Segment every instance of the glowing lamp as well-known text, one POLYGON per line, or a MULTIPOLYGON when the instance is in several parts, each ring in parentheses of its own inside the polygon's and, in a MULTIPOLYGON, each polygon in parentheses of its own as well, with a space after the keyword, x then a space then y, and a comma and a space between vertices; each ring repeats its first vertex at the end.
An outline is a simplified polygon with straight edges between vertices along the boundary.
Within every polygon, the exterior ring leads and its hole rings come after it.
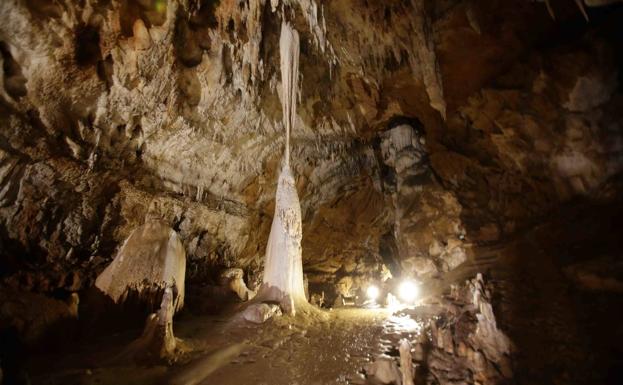
POLYGON ((374 301, 378 298, 379 294, 379 288, 373 285, 372 285, 367 288, 366 292, 368 299, 374 301))
POLYGON ((418 297, 419 293, 419 289, 417 285, 413 282, 408 280, 404 280, 400 285, 398 289, 398 295, 403 302, 410 303, 414 301, 418 297))

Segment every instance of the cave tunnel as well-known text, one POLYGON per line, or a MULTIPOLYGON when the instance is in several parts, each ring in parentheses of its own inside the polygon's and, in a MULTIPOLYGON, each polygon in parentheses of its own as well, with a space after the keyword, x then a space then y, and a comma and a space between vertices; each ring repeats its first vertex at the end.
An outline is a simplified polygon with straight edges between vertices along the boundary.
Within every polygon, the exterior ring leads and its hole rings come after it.
POLYGON ((83 1, 1 0, 0 5, 0 385, 144 384, 279 385, 446 385, 623 384, 623 40, 621 0, 92 0, 83 1))

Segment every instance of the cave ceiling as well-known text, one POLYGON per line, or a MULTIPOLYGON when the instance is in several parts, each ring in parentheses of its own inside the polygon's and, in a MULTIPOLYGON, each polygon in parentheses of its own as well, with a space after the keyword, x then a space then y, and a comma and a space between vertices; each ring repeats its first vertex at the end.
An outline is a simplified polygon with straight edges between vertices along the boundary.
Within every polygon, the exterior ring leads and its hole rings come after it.
POLYGON ((620 12, 617 6, 586 1, 589 24, 574 1, 551 1, 555 21, 543 2, 487 0, 401 1, 230 0, 178 1, 167 0, 83 1, 4 0, 0 4, 1 99, 0 108, 0 213, 4 276, 18 281, 25 270, 34 274, 25 285, 40 289, 90 285, 132 229, 150 219, 162 220, 177 231, 187 252, 189 281, 213 278, 217 267, 240 267, 256 273, 260 269, 274 208, 276 181, 285 139, 281 117, 278 37, 282 18, 291 21, 301 36, 299 113, 292 134, 292 164, 302 208, 304 266, 312 281, 351 273, 431 275, 452 270, 468 256, 472 245, 506 238, 570 199, 608 200, 619 193, 614 178, 622 168, 619 77, 620 53, 613 16, 620 12))

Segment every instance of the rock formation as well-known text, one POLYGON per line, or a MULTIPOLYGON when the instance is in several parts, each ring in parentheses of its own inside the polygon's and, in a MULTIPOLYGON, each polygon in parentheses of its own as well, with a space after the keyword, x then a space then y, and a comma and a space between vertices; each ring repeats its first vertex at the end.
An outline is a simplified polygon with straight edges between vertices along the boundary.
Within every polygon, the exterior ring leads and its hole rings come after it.
POLYGON ((492 309, 490 291, 486 289, 482 275, 478 274, 475 279, 468 281, 461 288, 454 302, 446 306, 449 310, 441 314, 440 318, 431 324, 432 349, 429 353, 426 365, 430 368, 430 375, 442 384, 453 382, 458 373, 471 373, 465 379, 468 383, 495 384, 503 383, 510 380, 513 376, 512 365, 512 355, 516 349, 505 333, 499 329, 492 309))
POLYGON ((455 288, 451 296, 434 303, 400 311, 399 315, 414 323, 425 314, 432 315, 427 331, 404 338, 398 342, 396 358, 385 355, 379 357, 363 368, 367 377, 371 380, 384 384, 406 384, 420 383, 445 385, 459 382, 466 384, 503 384, 513 379, 513 357, 517 350, 506 334, 498 328, 491 304, 491 291, 487 289, 482 275, 478 273, 475 278, 455 288))
POLYGON ((407 339, 402 340, 399 348, 400 356, 400 369, 402 374, 401 379, 403 385, 414 385, 414 378, 415 376, 413 368, 411 349, 411 345, 407 339))
POLYGON ((178 342, 173 333, 173 321, 175 297, 172 289, 168 286, 163 293, 161 304, 157 313, 153 313, 148 316, 145 325, 142 335, 136 340, 131 343, 117 358, 118 361, 131 359, 141 363, 155 363, 175 359, 175 352, 178 342))
MULTIPOLYGON (((540 38, 557 45, 552 29, 581 17, 573 1, 568 9, 558 5, 557 25, 552 23, 543 4, 459 1, 360 5, 352 1, 324 4, 313 1, 251 1, 240 6, 229 0, 218 3, 162 1, 158 7, 135 1, 102 4, 3 2, 0 9, 3 96, 2 133, 7 145, 1 148, 2 208, 5 277, 45 293, 63 286, 86 289, 131 230, 154 217, 176 229, 188 255, 188 280, 215 280, 214 271, 236 267, 255 273, 261 271, 269 231, 284 138, 279 91, 279 30, 283 11, 301 35, 301 100, 291 140, 292 168, 301 204, 303 257, 313 285, 339 270, 370 276, 391 263, 425 275, 452 269, 469 253, 472 242, 493 242, 522 229, 542 214, 578 196, 593 199, 619 171, 616 122, 616 58, 606 35, 559 50, 529 51, 540 38), (399 195, 391 191, 399 186, 390 180, 396 172, 377 153, 379 143, 388 141, 389 133, 404 122, 411 126, 428 159, 416 168, 425 174, 403 175, 399 195), (414 229, 429 222, 436 223, 424 235, 414 229), (446 122, 441 119, 439 109, 444 98, 446 122), (75 283, 67 284, 64 274, 75 275, 75 283)), ((605 17, 583 27, 589 32, 608 27, 605 17)))
POLYGON ((236 268, 231 268, 225 270, 221 272, 220 277, 220 284, 225 287, 234 292, 241 300, 246 301, 253 298, 255 294, 252 290, 249 290, 243 279, 243 273, 242 269, 236 268))
POLYGON ((284 162, 279 176, 276 194, 275 212, 266 249, 266 256, 264 268, 263 286, 259 290, 258 299, 279 302, 284 311, 290 314, 295 314, 296 306, 307 302, 304 285, 301 248, 302 228, 300 206, 294 178, 290 169, 290 133, 295 123, 298 83, 299 34, 290 25, 284 22, 281 29, 280 48, 282 84, 282 104, 284 123, 286 130, 286 144, 284 154, 284 162))
POLYGON ((281 315, 280 307, 274 304, 270 305, 265 303, 255 303, 244 310, 242 315, 245 320, 254 323, 259 324, 263 323, 272 317, 281 315))
POLYGON ((172 288, 175 293, 173 308, 177 311, 184 305, 186 256, 184 248, 174 230, 160 222, 152 221, 136 228, 124 243, 112 262, 96 279, 95 286, 116 303, 123 303, 130 292, 135 292, 138 297, 148 302, 168 288, 172 288))
POLYGON ((366 376, 377 383, 384 384, 390 384, 401 385, 401 374, 395 362, 391 358, 380 356, 364 368, 366 376))
MULTIPOLYGON (((178 310, 192 296, 195 305, 188 313, 218 313, 232 303, 248 300, 264 280, 278 289, 265 298, 279 299, 291 290, 302 303, 306 276, 310 301, 323 305, 356 303, 369 283, 413 277, 436 289, 479 271, 503 288, 479 304, 457 299, 436 327, 432 371, 448 382, 447 368, 466 377, 478 370, 491 382, 507 379, 503 331, 530 353, 523 355, 521 375, 529 383, 603 382, 619 350, 602 329, 619 336, 607 309, 618 309, 620 244, 616 237, 621 209, 623 158, 621 78, 621 0, 508 1, 504 0, 417 0, 384 2, 360 0, 86 0, 82 1, 2 0, 0 6, 0 335, 7 331, 27 347, 54 331, 58 319, 81 323, 89 306, 87 292, 96 286, 117 302, 137 288, 157 306, 164 288, 171 285, 178 310), (298 35, 298 47, 281 54, 282 21, 298 35), (543 351, 551 358, 541 371, 527 359, 543 351), (287 254, 273 255, 273 243, 289 241, 287 254), (542 335, 549 335, 563 350, 544 345, 542 335), (469 328, 458 338, 454 326, 469 328), (537 329, 525 309, 533 310, 537 329), (461 355, 463 364, 447 357, 461 355), (283 266, 297 268, 284 275, 283 266)), ((428 352, 412 340, 414 358, 428 352)), ((11 350, 0 344, 0 360, 11 350)))

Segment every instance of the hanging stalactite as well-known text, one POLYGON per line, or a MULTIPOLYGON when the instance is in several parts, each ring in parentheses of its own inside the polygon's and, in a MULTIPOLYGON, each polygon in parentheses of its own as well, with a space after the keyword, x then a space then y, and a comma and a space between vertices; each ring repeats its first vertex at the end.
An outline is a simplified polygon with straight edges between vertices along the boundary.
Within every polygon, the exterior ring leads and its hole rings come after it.
POLYGON ((282 83, 282 97, 283 121, 286 133, 286 143, 284 153, 284 160, 277 185, 275 212, 266 250, 263 286, 258 297, 263 300, 278 301, 286 313, 295 314, 296 303, 306 303, 303 278, 301 241, 302 237, 302 228, 300 204, 293 176, 290 167, 290 132, 295 122, 298 81, 299 41, 298 34, 289 23, 284 22, 281 29, 280 48, 282 83))

